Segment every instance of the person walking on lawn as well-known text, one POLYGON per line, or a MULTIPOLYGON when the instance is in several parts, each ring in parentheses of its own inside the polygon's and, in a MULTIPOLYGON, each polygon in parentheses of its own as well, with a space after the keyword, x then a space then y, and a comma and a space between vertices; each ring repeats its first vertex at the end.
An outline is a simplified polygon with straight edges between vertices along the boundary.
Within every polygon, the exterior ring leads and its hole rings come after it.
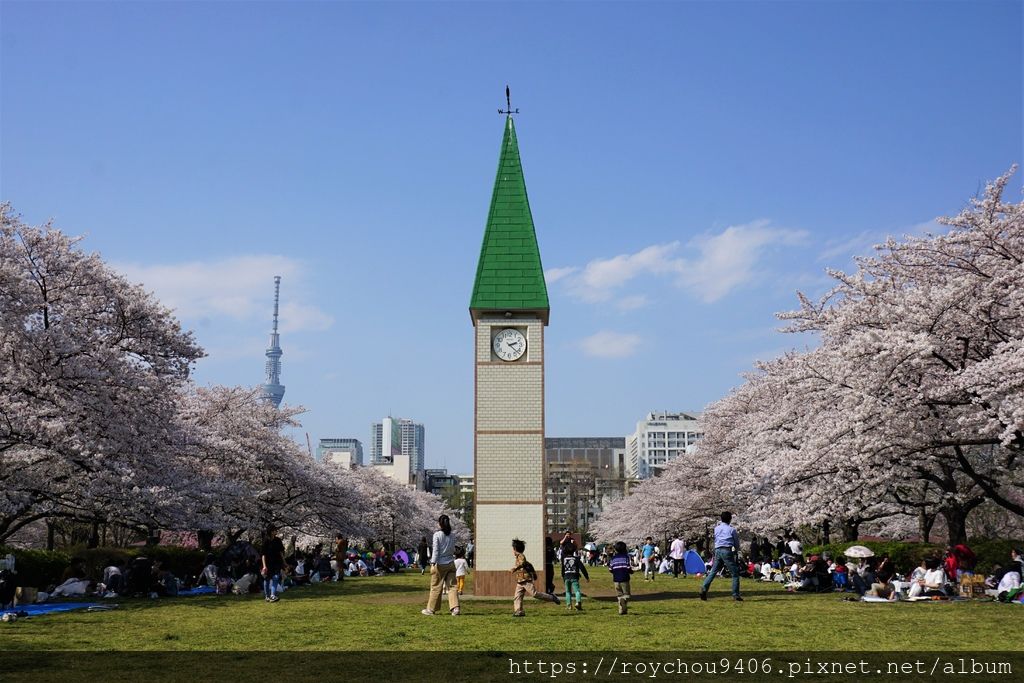
POLYGON ((732 512, 726 511, 721 514, 721 520, 714 529, 715 546, 713 563, 703 583, 700 593, 700 600, 707 600, 708 590, 717 573, 724 566, 729 570, 732 581, 732 596, 735 601, 743 601, 739 589, 739 569, 736 557, 740 546, 738 534, 735 528, 731 526, 732 512))
POLYGON ((284 550, 283 542, 276 535, 276 528, 272 525, 267 527, 261 555, 261 574, 263 578, 265 598, 266 602, 275 602, 279 600, 278 593, 280 589, 282 571, 285 565, 284 550))
POLYGON ((512 546, 515 561, 512 569, 513 577, 517 584, 513 599, 514 617, 525 617, 523 599, 525 595, 530 595, 536 599, 550 601, 557 605, 561 604, 559 598, 552 593, 544 593, 538 592, 534 584, 537 577, 534 567, 525 557, 525 542, 519 539, 513 539, 512 546))
POLYGON ((456 587, 456 571, 454 554, 455 546, 455 538, 452 533, 449 515, 441 515, 438 520, 438 530, 433 535, 430 561, 431 565, 431 576, 430 591, 427 606, 421 613, 428 616, 433 615, 440 607, 442 590, 448 586, 448 599, 451 615, 458 616, 460 612, 459 592, 456 587))
POLYGON ((628 611, 628 603, 631 598, 630 584, 633 571, 627 551, 627 546, 623 541, 619 541, 614 544, 614 554, 608 564, 608 568, 612 575, 614 586, 616 590, 619 615, 626 615, 628 611))
POLYGON ((567 609, 572 609, 573 605, 572 596, 575 595, 576 611, 582 611, 582 597, 580 589, 580 573, 589 583, 589 575, 585 565, 578 556, 574 544, 571 539, 562 543, 561 573, 565 588, 565 598, 567 609))

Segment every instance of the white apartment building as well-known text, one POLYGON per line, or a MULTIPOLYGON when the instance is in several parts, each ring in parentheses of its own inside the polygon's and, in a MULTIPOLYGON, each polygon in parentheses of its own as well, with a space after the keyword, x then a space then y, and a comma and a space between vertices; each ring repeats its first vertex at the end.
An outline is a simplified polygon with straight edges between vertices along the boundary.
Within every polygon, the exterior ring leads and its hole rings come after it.
POLYGON ((474 478, 474 474, 468 474, 466 475, 455 475, 458 480, 458 484, 460 493, 472 497, 475 489, 474 478))
POLYGON ((390 463, 393 456, 399 454, 408 456, 414 471, 422 471, 425 467, 425 430, 424 425, 405 418, 394 418, 390 416, 372 424, 370 445, 371 449, 370 464, 385 464, 390 463))
POLYGON ((632 478, 648 478, 656 475, 666 464, 679 455, 694 453, 702 434, 697 413, 686 413, 652 412, 647 415, 645 419, 638 422, 634 433, 626 437, 626 476, 632 478))
POLYGON ((409 419, 389 417, 371 425, 371 452, 370 465, 379 469, 406 486, 422 488, 425 481, 424 473, 425 455, 425 432, 424 425, 409 419))

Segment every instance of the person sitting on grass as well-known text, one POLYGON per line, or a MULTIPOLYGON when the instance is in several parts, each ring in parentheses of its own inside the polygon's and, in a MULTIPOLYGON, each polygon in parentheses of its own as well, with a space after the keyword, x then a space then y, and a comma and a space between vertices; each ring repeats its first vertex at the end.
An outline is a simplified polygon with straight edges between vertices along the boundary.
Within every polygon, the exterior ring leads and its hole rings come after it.
POLYGON ((123 559, 115 559, 104 570, 102 582, 106 588, 103 597, 110 598, 117 598, 122 591, 124 586, 124 567, 125 563, 123 559))
POLYGON ((947 577, 939 561, 933 557, 925 560, 924 564, 926 570, 923 577, 915 581, 911 586, 909 592, 909 597, 914 598, 922 596, 935 597, 944 596, 948 595, 945 588, 947 581, 947 577))
POLYGON ((851 584, 855 592, 862 597, 869 591, 872 585, 877 582, 874 559, 869 558, 863 561, 857 566, 856 570, 850 573, 851 584))
POLYGON ((514 566, 510 570, 516 583, 516 588, 513 599, 513 617, 525 617, 523 599, 526 594, 540 600, 553 602, 556 606, 560 604, 559 598, 552 593, 544 593, 538 592, 534 584, 538 577, 533 566, 525 557, 525 542, 519 539, 513 539, 512 544, 514 558, 514 566))
POLYGON ((319 574, 319 580, 322 582, 333 581, 335 572, 331 562, 331 556, 325 554, 320 557, 316 565, 316 573, 319 574))

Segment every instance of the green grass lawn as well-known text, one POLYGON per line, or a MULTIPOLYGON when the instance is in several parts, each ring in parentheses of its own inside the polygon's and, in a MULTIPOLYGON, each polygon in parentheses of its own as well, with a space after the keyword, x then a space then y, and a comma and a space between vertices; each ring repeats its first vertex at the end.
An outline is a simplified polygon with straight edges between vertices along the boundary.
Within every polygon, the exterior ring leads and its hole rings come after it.
POLYGON ((717 580, 707 603, 697 600, 697 579, 660 577, 655 582, 633 581, 634 598, 627 616, 618 615, 607 572, 597 568, 593 583, 584 583, 584 611, 580 613, 533 600, 528 601, 526 619, 511 618, 511 600, 464 599, 461 617, 451 617, 446 609, 431 618, 418 613, 426 601, 428 577, 413 573, 397 576, 348 579, 341 584, 324 584, 288 591, 277 604, 268 604, 260 596, 211 596, 150 600, 121 600, 117 611, 52 614, 0 625, 0 650, 370 650, 769 650, 887 650, 902 651, 975 649, 1017 650, 1020 646, 1019 628, 1006 626, 1008 617, 1019 623, 1021 606, 979 602, 877 604, 844 602, 839 594, 817 595, 786 594, 778 585, 744 581, 745 602, 731 601, 727 581, 717 580))

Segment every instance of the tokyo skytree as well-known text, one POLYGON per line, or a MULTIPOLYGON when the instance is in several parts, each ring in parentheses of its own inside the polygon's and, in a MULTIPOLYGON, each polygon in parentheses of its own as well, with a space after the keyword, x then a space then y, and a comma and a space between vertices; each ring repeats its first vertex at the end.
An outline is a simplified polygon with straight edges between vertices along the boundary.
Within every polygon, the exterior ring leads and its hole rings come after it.
POLYGON ((266 354, 267 359, 265 364, 266 380, 263 386, 263 396, 273 403, 275 407, 279 407, 285 392, 285 388, 280 382, 282 348, 281 350, 278 329, 279 295, 281 276, 274 276, 275 288, 272 330, 270 336, 270 342, 266 354))

